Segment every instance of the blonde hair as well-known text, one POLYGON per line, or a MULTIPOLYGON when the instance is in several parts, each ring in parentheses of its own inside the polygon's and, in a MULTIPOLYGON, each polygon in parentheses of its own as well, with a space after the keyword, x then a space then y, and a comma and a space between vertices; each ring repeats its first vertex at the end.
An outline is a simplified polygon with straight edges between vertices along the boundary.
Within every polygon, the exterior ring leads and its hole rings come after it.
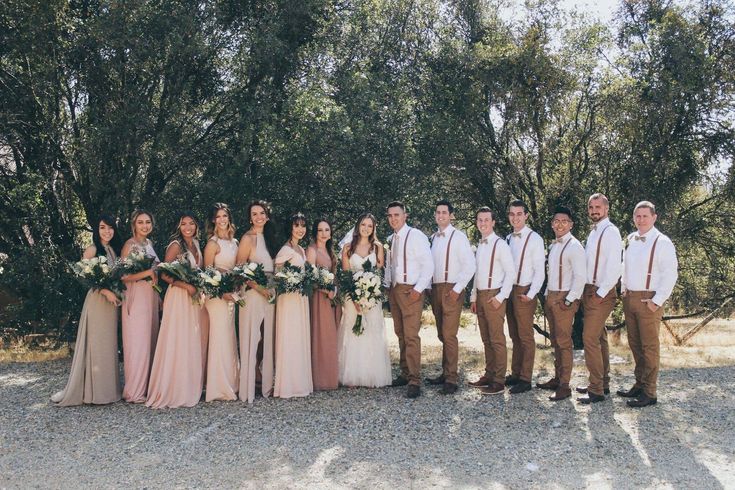
POLYGON ((130 222, 131 232, 134 237, 135 235, 135 220, 142 215, 148 215, 151 220, 152 228, 155 228, 155 221, 152 213, 144 209, 135 209, 131 214, 130 218, 130 222))
POLYGON ((235 236, 236 228, 233 223, 231 210, 227 204, 219 202, 218 203, 214 203, 210 211, 206 225, 206 229, 207 239, 211 238, 216 235, 215 224, 216 216, 220 210, 224 210, 227 214, 229 223, 228 230, 228 238, 231 239, 235 236))

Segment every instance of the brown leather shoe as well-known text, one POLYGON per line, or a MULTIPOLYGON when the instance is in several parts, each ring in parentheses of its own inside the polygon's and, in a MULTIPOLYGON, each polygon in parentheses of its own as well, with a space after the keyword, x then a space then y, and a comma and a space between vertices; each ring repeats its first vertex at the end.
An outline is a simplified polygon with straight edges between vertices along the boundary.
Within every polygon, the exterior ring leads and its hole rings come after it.
POLYGON ((493 381, 489 378, 483 375, 481 378, 474 382, 470 382, 466 383, 470 386, 475 387, 485 387, 489 386, 492 382, 493 381))
POLYGON ((605 400, 605 396, 596 394, 588 391, 587 396, 580 397, 576 398, 579 403, 588 405, 589 404, 601 402, 605 400))
POLYGON ((444 375, 440 375, 434 378, 426 378, 426 382, 431 385, 443 385, 446 381, 444 375))
POLYGON ((443 385, 442 389, 440 391, 441 394, 447 395, 456 393, 458 389, 458 385, 453 383, 445 382, 443 385))
POLYGON ((505 392, 505 388, 503 384, 499 383, 491 383, 485 387, 480 387, 479 392, 484 395, 493 395, 502 394, 505 392))
POLYGON ((635 408, 639 408, 654 405, 657 403, 657 398, 651 397, 642 392, 636 399, 627 401, 627 406, 635 408))
POLYGON ((520 380, 508 390, 510 394, 518 394, 527 392, 531 391, 532 387, 530 382, 520 380))
POLYGON ((404 386, 408 384, 408 380, 404 377, 400 376, 391 381, 391 386, 393 387, 397 387, 404 386))
POLYGON ((550 390, 556 390, 558 389, 560 385, 559 380, 558 378, 552 378, 546 382, 542 383, 536 383, 536 387, 538 388, 550 390))
MULTIPOLYGON (((587 394, 588 392, 588 387, 586 386, 578 386, 577 388, 576 386, 576 391, 581 394, 587 394)), ((603 391, 605 395, 609 395, 610 393, 610 389, 605 387, 603 391)))
POLYGON ((406 393, 406 397, 411 399, 420 397, 421 391, 421 390, 419 385, 408 385, 406 393))
POLYGON ((511 375, 507 375, 505 379, 505 386, 513 386, 521 382, 519 378, 515 376, 511 375))
POLYGON ((617 395, 622 397, 629 398, 635 398, 643 394, 643 388, 635 385, 629 390, 621 389, 617 391, 617 395))
POLYGON ((554 401, 560 401, 565 399, 571 397, 571 389, 567 386, 559 385, 555 392, 555 394, 549 397, 549 400, 554 401))

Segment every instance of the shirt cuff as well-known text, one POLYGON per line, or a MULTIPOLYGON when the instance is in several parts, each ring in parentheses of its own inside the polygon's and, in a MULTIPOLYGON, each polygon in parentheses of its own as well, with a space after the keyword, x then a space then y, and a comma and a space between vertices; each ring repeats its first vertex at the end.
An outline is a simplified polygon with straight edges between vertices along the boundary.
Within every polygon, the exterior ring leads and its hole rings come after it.
POLYGON ((609 292, 609 290, 606 291, 601 288, 598 288, 597 292, 596 290, 596 295, 601 298, 605 298, 609 292))

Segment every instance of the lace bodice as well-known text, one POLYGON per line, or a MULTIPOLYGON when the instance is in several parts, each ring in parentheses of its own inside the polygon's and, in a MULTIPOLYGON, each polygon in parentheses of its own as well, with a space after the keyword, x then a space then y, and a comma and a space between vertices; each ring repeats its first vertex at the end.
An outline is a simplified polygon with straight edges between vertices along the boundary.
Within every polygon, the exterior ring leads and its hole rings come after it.
POLYGON ((214 236, 209 240, 214 240, 219 245, 220 249, 219 253, 216 254, 214 260, 214 266, 220 270, 230 270, 235 266, 238 248, 238 243, 236 239, 222 239, 214 236))
POLYGON ((353 253, 349 260, 350 270, 355 271, 359 271, 363 270, 363 265, 366 260, 369 260, 374 269, 376 267, 377 259, 376 253, 373 250, 367 257, 363 257, 356 253, 353 253))

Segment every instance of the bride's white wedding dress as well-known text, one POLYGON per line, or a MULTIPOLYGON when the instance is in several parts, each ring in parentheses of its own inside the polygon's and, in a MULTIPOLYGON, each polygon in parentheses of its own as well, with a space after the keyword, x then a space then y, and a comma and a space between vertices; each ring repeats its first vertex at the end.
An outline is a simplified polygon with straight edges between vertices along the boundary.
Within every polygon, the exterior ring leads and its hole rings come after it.
MULTIPOLYGON (((379 387, 391 385, 391 366, 382 308, 380 304, 363 313, 362 325, 364 329, 362 334, 358 336, 351 332, 358 314, 353 302, 346 299, 338 333, 338 345, 339 381, 342 385, 349 386, 379 387)), ((373 252, 366 257, 362 257, 355 253, 350 257, 349 265, 352 271, 362 270, 362 264, 368 259, 375 267, 377 255, 373 252)))

